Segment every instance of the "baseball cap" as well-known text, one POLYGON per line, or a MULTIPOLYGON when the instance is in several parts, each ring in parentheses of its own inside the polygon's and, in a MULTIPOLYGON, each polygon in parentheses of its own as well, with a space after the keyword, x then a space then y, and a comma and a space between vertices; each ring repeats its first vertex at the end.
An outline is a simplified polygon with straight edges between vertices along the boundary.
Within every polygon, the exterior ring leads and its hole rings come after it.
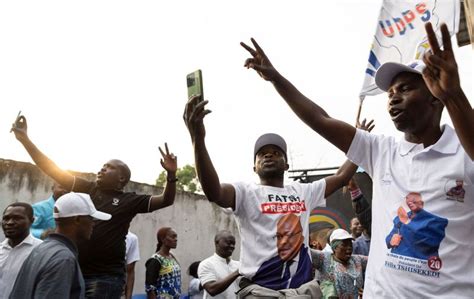
POLYGON ((109 220, 112 216, 109 214, 103 212, 97 211, 89 195, 84 193, 77 193, 71 192, 62 196, 56 201, 55 206, 55 211, 53 215, 55 219, 59 218, 63 218, 77 216, 90 216, 97 219, 102 220, 109 220))
POLYGON ((388 91, 393 80, 397 75, 403 72, 408 72, 417 74, 421 75, 424 68, 425 68, 425 64, 420 60, 416 60, 406 65, 401 63, 389 62, 383 64, 377 71, 375 77, 375 82, 378 88, 384 91, 388 91))
POLYGON ((339 240, 354 239, 351 234, 349 234, 346 230, 342 229, 335 229, 331 234, 330 239, 330 243, 331 243, 335 240, 339 240))
POLYGON ((278 147, 284 154, 286 162, 287 160, 287 156, 286 152, 287 150, 287 146, 285 141, 280 135, 272 133, 268 133, 261 135, 257 140, 254 147, 254 160, 256 156, 260 149, 267 145, 274 145, 278 147))

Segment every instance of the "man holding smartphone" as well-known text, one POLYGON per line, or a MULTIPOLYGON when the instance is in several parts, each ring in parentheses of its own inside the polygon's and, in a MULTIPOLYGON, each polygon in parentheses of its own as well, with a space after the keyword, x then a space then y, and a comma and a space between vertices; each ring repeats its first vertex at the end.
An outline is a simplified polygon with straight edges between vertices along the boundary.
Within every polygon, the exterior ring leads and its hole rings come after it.
MULTIPOLYGON (((372 177, 373 185, 371 248, 366 276, 364 297, 371 298, 472 298, 474 291, 474 252, 468 248, 474 248, 472 233, 474 229, 474 112, 461 87, 457 66, 451 44, 451 38, 446 24, 441 25, 444 49, 440 48, 432 25, 428 22, 425 27, 432 52, 427 53, 423 58, 424 65, 420 62, 407 65, 387 63, 378 68, 375 78, 377 86, 388 93, 388 111, 396 128, 404 134, 404 139, 398 142, 393 137, 369 135, 342 121, 332 118, 320 107, 302 94, 275 69, 261 47, 252 39, 255 49, 240 43, 253 56, 245 61, 245 67, 255 69, 263 79, 270 81, 294 112, 310 127, 345 153, 347 157, 363 168, 372 177), (448 219, 445 235, 439 246, 439 256, 413 258, 401 253, 391 253, 385 243, 386 236, 393 229, 392 220, 397 216, 397 209, 409 210, 402 201, 407 195, 414 192, 423 195, 424 209, 435 215, 448 219), (441 115, 445 106, 456 130, 447 125, 440 126, 441 115), (453 200, 450 191, 454 188, 463 189, 462 198, 453 200)), ((433 236, 425 234, 421 239, 403 239, 399 241, 417 244, 422 240, 429 240, 433 236)), ((426 221, 416 229, 424 232, 432 223, 426 221)), ((408 214, 406 221, 411 221, 408 214)))
POLYGON ((312 268, 308 240, 309 232, 308 228, 310 213, 316 206, 325 206, 325 198, 346 184, 358 168, 348 160, 336 174, 310 184, 293 183, 284 185, 284 173, 290 167, 287 163, 287 148, 285 140, 279 135, 270 133, 260 136, 255 143, 253 155, 254 171, 259 176, 260 184, 248 183, 221 184, 206 147, 205 142, 205 128, 203 119, 211 111, 204 108, 208 101, 204 101, 200 96, 194 96, 188 101, 184 114, 184 119, 192 139, 194 150, 197 175, 208 200, 224 208, 231 208, 239 224, 241 235, 241 266, 238 270, 243 277, 240 282, 241 289, 238 293, 238 298, 251 298, 255 292, 264 292, 268 298, 303 296, 299 298, 319 298, 321 294, 317 282, 312 281, 312 268))
POLYGON ((25 148, 35 163, 41 170, 66 189, 71 191, 90 194, 96 208, 112 215, 111 221, 98 222, 95 226, 90 240, 78 244, 79 256, 79 262, 85 281, 87 298, 120 298, 125 284, 125 254, 126 246, 125 241, 130 223, 136 214, 152 212, 173 205, 176 191, 176 183, 177 157, 169 151, 165 142, 165 151, 159 148, 162 156, 161 165, 167 172, 167 183, 162 194, 158 195, 143 195, 122 191, 130 179, 131 173, 129 168, 124 162, 114 159, 105 163, 98 173, 96 181, 90 181, 74 176, 68 172, 63 170, 39 150, 29 138, 27 132, 27 124, 25 116, 19 116, 12 127, 15 137, 25 148))

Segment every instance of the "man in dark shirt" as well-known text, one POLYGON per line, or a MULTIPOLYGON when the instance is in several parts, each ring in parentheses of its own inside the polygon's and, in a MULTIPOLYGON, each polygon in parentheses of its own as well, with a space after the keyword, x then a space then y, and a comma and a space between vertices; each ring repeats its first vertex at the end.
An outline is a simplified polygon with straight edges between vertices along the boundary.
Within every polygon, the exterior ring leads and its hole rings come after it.
POLYGON ((27 132, 27 124, 25 116, 19 116, 13 125, 12 129, 17 139, 25 148, 38 167, 58 183, 71 191, 86 193, 90 195, 96 207, 100 210, 112 215, 111 221, 97 223, 89 241, 79 245, 79 261, 86 285, 86 298, 120 298, 125 284, 125 238, 128 232, 130 223, 136 214, 150 212, 173 205, 176 189, 176 180, 177 158, 168 149, 165 142, 165 152, 159 148, 162 155, 161 165, 167 172, 167 182, 164 191, 161 195, 138 195, 132 192, 124 192, 123 189, 130 180, 131 172, 127 165, 119 160, 109 160, 99 171, 95 182, 88 181, 74 176, 60 168, 39 150, 29 138, 27 132))
POLYGON ((354 178, 349 181, 348 188, 350 192, 353 209, 363 229, 362 233, 353 243, 353 254, 365 255, 368 256, 370 250, 371 236, 371 225, 372 211, 370 203, 366 199, 354 178))
POLYGON ((81 193, 69 193, 59 198, 55 204, 54 211, 54 217, 57 225, 56 232, 49 235, 46 240, 35 248, 24 262, 13 287, 10 298, 85 298, 85 285, 77 259, 77 250, 76 245, 90 238, 94 225, 94 219, 103 220, 109 220, 111 215, 96 210, 89 195, 81 193))

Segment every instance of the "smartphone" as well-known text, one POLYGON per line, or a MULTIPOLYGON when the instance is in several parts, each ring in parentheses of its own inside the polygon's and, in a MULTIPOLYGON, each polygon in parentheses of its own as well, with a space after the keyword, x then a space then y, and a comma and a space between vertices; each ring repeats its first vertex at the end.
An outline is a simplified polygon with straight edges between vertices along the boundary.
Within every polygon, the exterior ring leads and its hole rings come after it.
POLYGON ((12 132, 14 127, 16 127, 21 115, 21 109, 18 113, 18 114, 14 122, 10 131, 11 132, 12 132))
POLYGON ((189 74, 186 77, 187 82, 188 98, 189 99, 193 96, 201 95, 201 100, 204 99, 203 90, 202 70, 197 70, 196 71, 189 74))

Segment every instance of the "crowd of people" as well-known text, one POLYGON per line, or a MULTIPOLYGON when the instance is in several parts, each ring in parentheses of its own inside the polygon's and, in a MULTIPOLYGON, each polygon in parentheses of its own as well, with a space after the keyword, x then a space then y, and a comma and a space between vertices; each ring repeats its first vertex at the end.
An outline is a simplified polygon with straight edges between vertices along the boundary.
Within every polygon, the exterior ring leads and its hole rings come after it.
MULTIPOLYGON (((192 141, 197 175, 207 199, 220 207, 232 210, 237 222, 241 242, 239 261, 231 259, 236 240, 230 231, 218 231, 214 238, 215 254, 190 266, 188 272, 193 278, 189 287, 189 295, 198 298, 357 298, 474 298, 474 242, 472 238, 474 227, 474 137, 474 112, 461 87, 447 25, 441 25, 443 48, 439 44, 431 24, 427 23, 426 30, 431 50, 423 56, 423 60, 409 65, 389 63, 381 65, 375 76, 377 86, 388 93, 388 111, 396 128, 404 134, 403 140, 370 134, 373 125, 364 121, 355 127, 329 116, 324 109, 306 97, 275 68, 259 44, 252 38, 253 47, 240 43, 252 56, 245 61, 245 67, 255 70, 264 80, 269 81, 298 117, 311 128, 346 154, 348 159, 335 174, 311 183, 283 182, 288 167, 287 144, 279 134, 265 133, 256 140, 253 152, 253 168, 260 182, 222 183, 207 150, 204 118, 211 112, 206 108, 209 102, 200 95, 193 95, 186 104, 183 117, 192 141), (347 184, 356 218, 352 219, 350 233, 340 228, 324 227, 325 234, 311 232, 310 213, 316 207, 325 206, 327 197, 347 184), (359 165, 369 174, 373 183, 373 199, 371 205, 352 178, 359 165), (445 106, 455 128, 439 123, 445 106)), ((171 206, 175 200, 177 159, 165 142, 161 163, 167 174, 166 185, 160 195, 146 195, 123 191, 132 174, 126 163, 116 159, 106 162, 98 172, 96 181, 89 181, 64 171, 35 146, 29 137, 26 117, 20 115, 11 129, 38 167, 55 181, 52 197, 32 207, 25 203, 11 203, 3 212, 2 227, 7 239, 0 244, 0 298, 119 298, 124 295, 130 298, 133 287, 136 241, 129 233, 130 222, 138 213, 149 213, 171 206), (40 223, 48 223, 50 229, 42 230, 40 223), (43 242, 34 236, 43 236, 43 242)), ((144 288, 149 298, 180 298, 183 294, 181 265, 173 252, 179 242, 175 228, 163 227, 158 230, 156 251, 146 262, 146 280, 144 288)))

